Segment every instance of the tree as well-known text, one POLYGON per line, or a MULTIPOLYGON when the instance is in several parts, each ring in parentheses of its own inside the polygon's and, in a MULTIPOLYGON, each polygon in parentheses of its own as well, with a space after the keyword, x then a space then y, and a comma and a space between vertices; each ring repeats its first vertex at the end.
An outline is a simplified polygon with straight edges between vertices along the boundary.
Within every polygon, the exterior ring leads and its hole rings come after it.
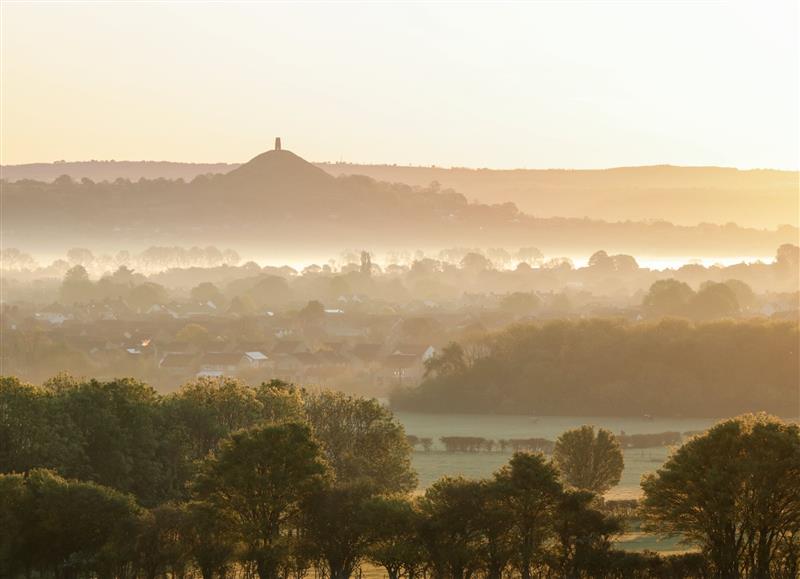
POLYGON ((72 248, 67 251, 67 260, 72 264, 85 267, 90 265, 94 262, 95 258, 93 254, 90 250, 83 248, 72 248))
POLYGON ((534 568, 541 556, 542 546, 551 535, 553 513, 562 490, 555 467, 547 462, 541 454, 515 453, 507 465, 494 474, 494 482, 502 504, 512 526, 513 532, 512 547, 517 555, 511 561, 522 579, 530 579, 533 575, 534 568))
POLYGON ((626 254, 620 254, 612 256, 614 270, 618 273, 634 273, 639 270, 639 265, 634 257, 626 254))
POLYGON ((645 476, 642 481, 644 496, 642 505, 647 529, 669 535, 682 535, 687 542, 699 545, 718 578, 752 577, 758 579, 787 576, 784 571, 800 566, 800 427, 763 414, 742 416, 722 422, 680 447, 657 473, 645 476))
POLYGON ((9 519, 2 529, 17 529, 22 531, 21 535, 5 537, 5 532, 0 534, 0 567, 12 568, 20 562, 27 566, 26 573, 37 569, 40 575, 54 571, 59 578, 76 579, 80 576, 107 576, 109 568, 132 563, 134 554, 129 545, 129 538, 134 536, 140 511, 133 498, 112 489, 91 483, 65 479, 48 470, 35 469, 24 475, 0 475, 0 518, 9 519))
POLYGON ((188 566, 190 556, 183 535, 185 514, 182 507, 172 504, 163 504, 144 513, 139 519, 135 542, 136 558, 137 566, 143 573, 145 579, 154 579, 170 574, 177 575, 188 566))
POLYGON ((614 271, 614 261, 612 257, 608 255, 606 251, 600 250, 590 256, 587 266, 593 270, 595 270, 601 273, 609 273, 614 271))
POLYGON ((694 295, 694 292, 688 284, 674 279, 667 279, 665 280, 659 280, 653 283, 644 298, 642 304, 645 313, 650 317, 656 317, 672 315, 685 315, 687 306, 694 295))
POLYGON ((736 299, 738 306, 745 311, 754 309, 757 302, 756 295, 750 286, 744 282, 737 279, 730 279, 723 282, 727 287, 731 289, 736 299))
POLYGON ((365 251, 361 251, 360 256, 360 272, 362 276, 369 277, 372 272, 372 265, 371 256, 369 252, 365 251))
POLYGON ((514 292, 504 296, 500 302, 500 309, 504 311, 518 315, 529 315, 539 308, 541 301, 535 293, 531 292, 514 292))
POLYGON ((80 453, 74 453, 74 461, 62 463, 59 469, 64 476, 92 481, 134 495, 146 506, 152 506, 175 496, 177 481, 172 477, 180 467, 166 469, 164 462, 168 456, 165 451, 170 438, 165 436, 158 394, 150 386, 130 378, 108 381, 90 380, 82 383, 62 378, 50 382, 45 386, 54 398, 56 416, 66 415, 71 425, 72 438, 80 444, 80 453))
POLYGON ((463 257, 460 263, 461 268, 471 273, 477 273, 492 269, 492 265, 490 260, 484 256, 478 253, 470 252, 463 257))
POLYGON ((543 261, 544 257, 543 253, 537 247, 523 247, 518 250, 516 256, 519 261, 527 263, 530 265, 539 264, 543 261))
POLYGON ((410 458, 411 450, 404 431, 391 412, 376 400, 360 398, 333 391, 323 391, 315 393, 306 393, 305 400, 306 418, 316 437, 321 443, 328 461, 338 481, 352 483, 362 481, 371 484, 380 492, 404 492, 413 489, 416 483, 416 477, 411 469, 410 458))
POLYGON ((190 501, 183 509, 183 518, 181 532, 181 537, 188 555, 192 560, 199 570, 203 579, 213 579, 214 575, 225 578, 227 569, 235 554, 236 548, 235 538, 232 532, 233 523, 227 511, 215 509, 211 504, 199 501, 190 501))
POLYGON ((261 277, 247 293, 247 296, 251 298, 252 302, 259 308, 280 306, 290 300, 292 296, 287 280, 282 277, 274 275, 267 275, 261 277))
POLYGON ((451 342, 440 351, 425 361, 425 377, 432 376, 450 376, 459 374, 467 369, 467 365, 464 351, 460 344, 455 342, 451 342))
POLYGON ((559 499, 554 518, 554 529, 557 546, 556 550, 557 566, 564 579, 579 579, 590 573, 600 571, 611 546, 611 537, 622 530, 620 521, 592 507, 596 497, 593 493, 581 490, 566 490, 559 499))
POLYGON ((369 484, 362 482, 350 483, 342 482, 323 487, 310 494, 304 504, 303 511, 302 536, 320 558, 325 576, 331 579, 349 579, 364 557, 372 537, 371 526, 375 521, 370 518, 368 508, 369 502, 373 498, 375 489, 369 484))
POLYGON ((255 305, 252 299, 247 295, 243 296, 237 296, 232 299, 230 305, 226 311, 227 314, 235 316, 247 316, 252 315, 255 311, 255 305))
POLYGON ((800 270, 800 246, 789 244, 784 244, 777 248, 775 262, 779 275, 792 279, 796 279, 800 270))
POLYGON ((507 494, 509 487, 496 479, 482 482, 480 496, 480 504, 476 514, 474 524, 482 538, 481 560, 484 574, 487 579, 499 579, 507 574, 508 568, 517 552, 518 544, 515 539, 519 536, 515 532, 515 514, 509 510, 510 503, 507 494))
POLYGON ((210 342, 210 334, 206 328, 196 323, 190 323, 177 332, 175 337, 177 341, 186 343, 195 350, 200 350, 210 342))
POLYGON ((276 379, 262 383, 254 389, 257 400, 262 404, 262 418, 267 421, 277 423, 286 421, 291 422, 302 422, 305 417, 302 394, 298 388, 292 384, 276 379))
POLYGON ((320 323, 324 319, 325 313, 325 309, 323 304, 317 300, 313 300, 308 302, 306 306, 298 312, 298 316, 301 321, 306 324, 313 325, 320 323))
POLYGON ((420 536, 426 551, 434 576, 458 579, 468 579, 481 565, 480 557, 482 546, 482 537, 476 519, 481 504, 482 482, 461 478, 443 477, 429 487, 419 501, 419 506, 423 519, 420 528, 420 536))
POLYGON ((188 447, 192 460, 201 459, 217 447, 221 441, 235 431, 253 426, 262 417, 263 405, 259 400, 255 391, 236 379, 223 377, 218 379, 210 378, 200 378, 184 384, 177 392, 166 399, 165 407, 170 420, 179 425, 188 438, 188 447))
POLYGON ((723 283, 716 283, 710 282, 703 285, 700 289, 691 299, 689 303, 689 308, 694 318, 701 319, 714 319, 733 316, 739 312, 739 304, 733 289, 730 286, 723 283))
POLYGON ((0 577, 16 577, 32 571, 36 562, 36 546, 34 542, 34 531, 31 519, 33 504, 33 498, 27 485, 25 477, 20 474, 0 474, 0 527, 3 531, 0 535, 0 577))
POLYGON ((60 302, 67 304, 71 304, 88 301, 93 297, 93 291, 94 287, 85 268, 81 265, 75 265, 66 272, 60 291, 60 302))
POLYGON ((420 573, 425 561, 424 551, 418 533, 422 517, 410 501, 403 497, 386 497, 378 496, 370 500, 366 506, 366 514, 371 535, 370 545, 367 552, 367 558, 374 564, 386 569, 389 579, 400 579, 402 575, 407 579, 415 579, 420 573))
POLYGON ((37 265, 36 261, 30 254, 23 252, 16 248, 4 248, 0 250, 0 269, 5 270, 29 270, 34 269, 37 265))
POLYGON ((319 445, 314 441, 309 427, 296 423, 278 424, 237 432, 221 444, 218 452, 206 459, 195 487, 197 497, 210 503, 230 517, 234 534, 245 546, 245 559, 253 563, 260 579, 276 579, 282 566, 286 563, 291 547, 288 531, 296 525, 300 505, 323 484, 326 468, 319 445))
POLYGON ((36 467, 42 467, 63 470, 65 466, 79 463, 84 458, 80 438, 70 417, 59 408, 58 402, 46 389, 21 382, 15 377, 0 377, 0 473, 25 472, 36 467))
POLYGON ((556 441, 553 454, 553 460, 567 484, 575 488, 602 494, 619 483, 624 465, 623 454, 615 437, 610 431, 601 428, 595 433, 594 427, 585 425, 578 428, 565 432, 556 441))
POLYGON ((224 301, 222 294, 215 284, 208 282, 203 282, 191 289, 191 296, 193 300, 204 303, 211 302, 218 306, 222 304, 224 301))
POLYGON ((128 300, 131 306, 141 311, 145 311, 155 305, 161 305, 167 302, 167 292, 165 288, 158 284, 150 282, 146 282, 132 288, 129 294, 128 300))

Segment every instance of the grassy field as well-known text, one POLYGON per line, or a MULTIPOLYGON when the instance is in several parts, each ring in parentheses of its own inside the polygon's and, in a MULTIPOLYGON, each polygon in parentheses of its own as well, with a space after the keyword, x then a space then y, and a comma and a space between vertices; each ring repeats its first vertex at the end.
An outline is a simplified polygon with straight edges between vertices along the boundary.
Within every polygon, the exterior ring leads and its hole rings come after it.
MULTIPOLYGON (((458 453, 445 452, 439 438, 443 436, 477 436, 495 440, 501 439, 538 437, 554 440, 564 431, 585 424, 608 429, 614 433, 641 434, 676 431, 681 433, 706 429, 714 423, 714 419, 693 419, 581 417, 540 417, 485 415, 438 415, 397 412, 397 416, 409 434, 434 439, 434 446, 430 452, 416 451, 412 457, 412 464, 419 477, 419 493, 443 475, 460 475, 470 478, 485 478, 508 462, 511 454, 498 452, 458 453)), ((635 499, 641 496, 640 480, 643 474, 656 471, 669 456, 670 448, 661 447, 644 449, 624 449, 625 466, 620 484, 605 495, 609 499, 635 499)), ((640 531, 637 521, 631 521, 627 530, 616 542, 616 548, 631 551, 652 551, 668 554, 685 552, 690 549, 676 538, 665 539, 640 531)), ((364 576, 377 577, 386 576, 380 569, 372 569, 364 576)))
MULTIPOLYGON (((613 433, 642 434, 672 431, 682 432, 704 430, 714 423, 714 419, 695 419, 580 417, 538 417, 498 415, 440 415, 398 412, 396 416, 404 426, 408 434, 432 438, 435 445, 430 452, 414 452, 412 463, 419 476, 419 488, 423 490, 438 478, 445 475, 462 475, 469 478, 481 478, 489 476, 508 461, 511 454, 496 452, 462 453, 446 453, 438 440, 443 436, 477 436, 495 440, 501 439, 538 437, 554 440, 566 430, 587 424, 608 429, 613 433)), ((637 498, 640 494, 639 484, 643 474, 657 470, 668 457, 669 448, 625 449, 625 467, 620 484, 608 493, 607 498, 614 499, 637 498)))

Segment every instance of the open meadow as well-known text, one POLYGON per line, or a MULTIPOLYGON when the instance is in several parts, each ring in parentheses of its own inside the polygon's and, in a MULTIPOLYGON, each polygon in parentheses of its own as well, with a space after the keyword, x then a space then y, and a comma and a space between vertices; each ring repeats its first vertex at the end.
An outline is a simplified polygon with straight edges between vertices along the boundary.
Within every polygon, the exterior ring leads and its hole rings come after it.
MULTIPOLYGON (((613 434, 647 434, 673 431, 683 433, 706 430, 716 419, 691 418, 581 417, 555 416, 542 417, 503 415, 467 415, 463 414, 443 415, 405 412, 394 412, 409 435, 432 438, 434 443, 430 452, 418 450, 412 454, 412 465, 419 476, 419 489, 423 490, 440 477, 462 475, 468 478, 484 478, 508 462, 511 452, 446 452, 439 439, 444 436, 475 436, 493 440, 523 438, 541 438, 554 440, 565 431, 587 424, 610 430, 613 434)), ((625 466, 621 482, 605 496, 609 499, 634 499, 641 495, 639 484, 642 474, 657 470, 667 458, 670 449, 664 447, 637 449, 624 449, 625 466)))

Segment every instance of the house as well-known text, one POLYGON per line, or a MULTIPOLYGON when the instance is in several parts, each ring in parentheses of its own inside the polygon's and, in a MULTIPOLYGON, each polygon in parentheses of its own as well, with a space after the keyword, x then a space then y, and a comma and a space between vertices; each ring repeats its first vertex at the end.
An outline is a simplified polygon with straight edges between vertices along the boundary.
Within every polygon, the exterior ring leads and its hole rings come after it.
POLYGON ((394 348, 392 350, 392 354, 401 354, 419 357, 423 363, 432 357, 436 354, 436 349, 434 346, 421 344, 399 344, 394 348))
POLYGON ((227 375, 236 373, 240 366, 247 364, 245 355, 240 352, 208 352, 202 356, 199 363, 201 372, 215 372, 227 375))
POLYGON ((400 344, 389 355, 383 358, 381 376, 383 381, 400 385, 407 383, 417 383, 423 378, 425 371, 425 362, 436 354, 435 347, 428 345, 420 345, 400 344))
POLYGON ((265 354, 260 351, 249 351, 244 353, 242 361, 245 365, 251 368, 264 368, 272 365, 270 359, 265 354))
POLYGON ((382 374, 384 381, 401 385, 407 382, 415 382, 419 380, 424 373, 424 367, 421 363, 419 357, 412 355, 398 353, 394 353, 384 358, 382 362, 383 369, 382 374))
POLYGON ((43 312, 35 313, 35 319, 43 321, 52 325, 62 325, 65 321, 73 319, 73 317, 71 314, 67 314, 60 312, 54 312, 47 311, 43 312))
POLYGON ((180 352, 178 353, 167 353, 161 360, 159 364, 159 368, 172 375, 179 376, 184 376, 191 373, 194 367, 195 356, 192 354, 180 352))

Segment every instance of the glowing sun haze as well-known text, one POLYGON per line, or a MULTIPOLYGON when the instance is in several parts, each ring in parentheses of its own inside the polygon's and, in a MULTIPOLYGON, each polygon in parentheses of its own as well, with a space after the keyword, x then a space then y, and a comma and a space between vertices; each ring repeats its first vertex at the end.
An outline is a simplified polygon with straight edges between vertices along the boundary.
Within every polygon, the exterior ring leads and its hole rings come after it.
POLYGON ((796 2, 535 2, 524 4, 320 4, 214 3, 2 4, 2 164, 59 160, 107 159, 241 162, 270 147, 275 135, 284 136, 284 146, 312 160, 488 167, 602 167, 661 163, 798 169, 798 10, 796 2))

